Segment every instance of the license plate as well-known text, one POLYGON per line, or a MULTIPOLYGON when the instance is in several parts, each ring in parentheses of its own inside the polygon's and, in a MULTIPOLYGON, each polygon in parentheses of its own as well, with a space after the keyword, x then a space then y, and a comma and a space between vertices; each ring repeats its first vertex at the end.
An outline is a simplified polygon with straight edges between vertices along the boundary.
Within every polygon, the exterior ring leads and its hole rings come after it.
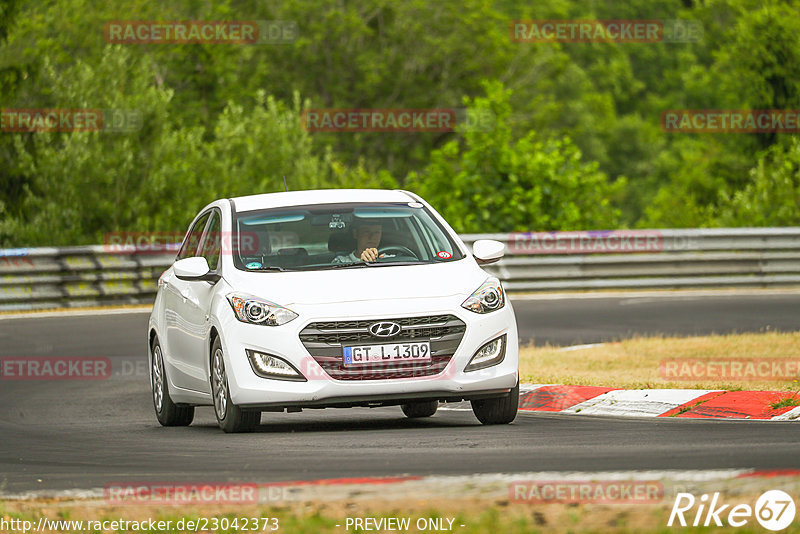
POLYGON ((343 347, 343 360, 345 366, 390 362, 431 362, 430 342, 411 342, 405 343, 383 344, 343 347))

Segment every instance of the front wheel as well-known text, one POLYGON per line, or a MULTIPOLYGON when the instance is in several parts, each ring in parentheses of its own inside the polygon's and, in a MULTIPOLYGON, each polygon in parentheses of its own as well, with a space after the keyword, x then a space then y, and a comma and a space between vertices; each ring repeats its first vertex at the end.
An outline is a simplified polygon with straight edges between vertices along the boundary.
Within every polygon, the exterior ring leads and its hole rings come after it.
POLYGON ((433 416, 436 412, 438 407, 438 401, 434 400, 435 401, 423 402, 415 402, 401 405, 401 409, 406 416, 410 418, 420 418, 433 416))
POLYGON ((261 412, 257 411, 245 411, 231 401, 228 382, 220 338, 218 336, 212 345, 211 370, 211 384, 216 418, 221 429, 227 433, 251 432, 259 424, 261 412))
POLYGON ((504 397, 474 400, 471 403, 473 411, 478 420, 484 425, 503 424, 511 423, 516 417, 518 409, 519 397, 519 381, 516 386, 504 397))
POLYGON ((167 379, 162 351, 158 339, 154 339, 151 348, 152 357, 151 374, 152 389, 155 412, 159 423, 163 426, 189 426, 193 420, 195 409, 191 406, 180 406, 175 404, 172 400, 169 394, 167 379))

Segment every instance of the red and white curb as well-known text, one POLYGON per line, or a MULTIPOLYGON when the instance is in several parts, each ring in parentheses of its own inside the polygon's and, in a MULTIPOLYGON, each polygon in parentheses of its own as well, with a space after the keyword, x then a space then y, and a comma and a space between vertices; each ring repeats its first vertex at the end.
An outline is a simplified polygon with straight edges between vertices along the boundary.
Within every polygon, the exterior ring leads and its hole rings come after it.
POLYGON ((742 419, 776 421, 791 421, 800 420, 800 406, 790 406, 772 407, 788 399, 800 398, 796 393, 772 391, 736 391, 714 390, 656 389, 629 390, 591 386, 539 385, 521 385, 519 408, 523 411, 591 415, 649 417, 699 418, 711 419, 742 419))

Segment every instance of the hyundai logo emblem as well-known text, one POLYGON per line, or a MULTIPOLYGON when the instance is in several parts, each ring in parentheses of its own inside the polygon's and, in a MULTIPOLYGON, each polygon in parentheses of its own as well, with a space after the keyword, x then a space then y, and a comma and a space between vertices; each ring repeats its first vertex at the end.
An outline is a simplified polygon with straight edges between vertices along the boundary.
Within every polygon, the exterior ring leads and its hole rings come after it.
POLYGON ((369 326, 369 333, 376 337, 386 338, 398 335, 401 331, 401 327, 398 323, 392 322, 378 322, 369 326))

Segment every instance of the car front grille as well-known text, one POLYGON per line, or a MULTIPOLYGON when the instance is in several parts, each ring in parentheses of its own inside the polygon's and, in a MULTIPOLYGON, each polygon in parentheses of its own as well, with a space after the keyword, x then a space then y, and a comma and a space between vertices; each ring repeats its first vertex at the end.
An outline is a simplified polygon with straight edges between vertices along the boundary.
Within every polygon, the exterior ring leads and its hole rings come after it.
POLYGON ((316 361, 332 378, 340 380, 369 380, 431 376, 442 372, 456 351, 465 332, 466 324, 452 314, 396 318, 379 318, 366 320, 344 321, 327 321, 310 323, 300 333, 299 337, 304 346, 316 361), (398 362, 376 363, 345 367, 343 363, 343 347, 355 344, 363 345, 389 343, 419 342, 429 340, 431 351, 431 362, 398 362), (395 322, 401 326, 400 333, 390 338, 378 338, 369 333, 369 327, 376 322, 395 322))

